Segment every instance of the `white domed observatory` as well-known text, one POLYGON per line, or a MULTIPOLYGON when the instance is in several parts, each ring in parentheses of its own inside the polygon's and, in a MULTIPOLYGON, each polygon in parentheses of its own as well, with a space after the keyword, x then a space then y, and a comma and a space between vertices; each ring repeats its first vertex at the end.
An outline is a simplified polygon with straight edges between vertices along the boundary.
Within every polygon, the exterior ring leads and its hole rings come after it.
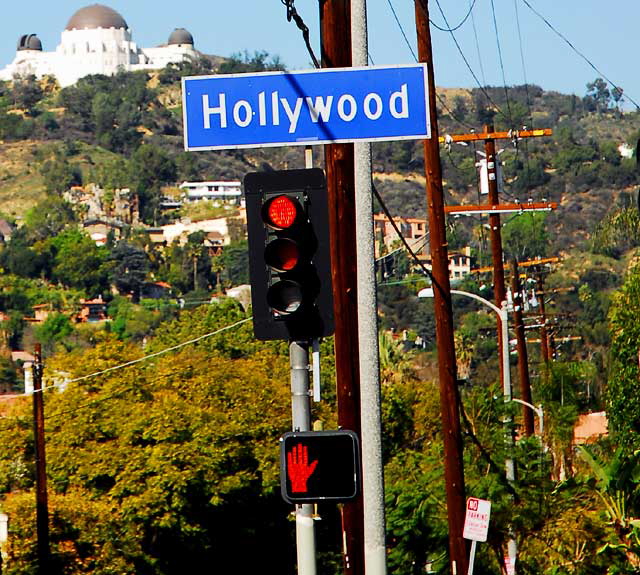
POLYGON ((132 71, 150 69, 160 69, 171 63, 175 63, 197 57, 192 35, 184 28, 176 28, 170 35, 166 44, 150 48, 139 48, 132 39, 132 34, 125 19, 116 11, 106 5, 94 4, 80 9, 71 17, 61 35, 61 41, 54 52, 44 52, 40 39, 34 34, 25 34, 20 37, 15 58, 10 64, 0 71, 0 80, 10 80, 15 76, 23 76, 33 74, 37 77, 48 75, 55 76, 62 87, 75 83, 79 78, 92 74, 114 75, 118 70, 132 71))

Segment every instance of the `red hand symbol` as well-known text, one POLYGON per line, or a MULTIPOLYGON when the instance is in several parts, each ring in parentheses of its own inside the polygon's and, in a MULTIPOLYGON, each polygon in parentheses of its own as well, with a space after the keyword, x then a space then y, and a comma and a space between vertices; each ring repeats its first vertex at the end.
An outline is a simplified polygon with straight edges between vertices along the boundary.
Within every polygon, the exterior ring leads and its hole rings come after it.
POLYGON ((302 493, 307 491, 307 481, 314 471, 317 465, 318 461, 308 462, 308 449, 306 445, 296 444, 293 448, 287 455, 287 470, 291 483, 293 493, 302 493))

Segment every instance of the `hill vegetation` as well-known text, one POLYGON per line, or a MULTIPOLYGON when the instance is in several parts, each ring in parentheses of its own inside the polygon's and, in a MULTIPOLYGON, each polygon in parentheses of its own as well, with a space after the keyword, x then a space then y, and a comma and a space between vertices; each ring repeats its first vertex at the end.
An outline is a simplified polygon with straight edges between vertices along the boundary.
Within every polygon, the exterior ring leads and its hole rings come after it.
MULTIPOLYGON (((185 154, 182 147, 180 76, 282 69, 282 63, 264 53, 171 66, 159 72, 87 77, 61 91, 51 79, 20 78, 0 85, 0 215, 15 227, 0 251, 0 336, 0 383, 7 392, 22 391, 21 375, 9 352, 43 344, 45 358, 47 452, 54 573, 170 575, 203 571, 203 566, 242 573, 263 570, 266 556, 274 573, 292 573, 295 559, 294 524, 279 494, 278 437, 290 427, 287 347, 284 342, 264 344, 253 340, 248 312, 223 292, 248 281, 244 229, 229 215, 231 242, 221 253, 208 249, 203 232, 192 233, 183 245, 155 246, 145 231, 189 214, 193 220, 230 211, 200 206, 189 213, 162 209, 180 181, 241 179, 248 171, 302 167, 305 161, 299 147, 185 154), (139 223, 129 222, 99 246, 81 228, 86 209, 70 200, 69 190, 89 189, 93 183, 104 191, 104 202, 114 209, 116 192, 128 187, 139 211, 139 223), (77 323, 81 302, 95 298, 104 301, 110 321, 77 323), (144 297, 144 285, 171 285, 163 298, 144 297), (34 306, 46 306, 50 315, 41 323, 34 322, 34 306)), ((519 474, 512 485, 504 478, 504 418, 510 415, 520 433, 521 412, 500 397, 495 320, 466 299, 455 300, 456 352, 461 375, 467 492, 493 501, 491 534, 475 560, 477 572, 498 573, 512 524, 518 537, 521 574, 637 573, 640 563, 637 436, 640 408, 634 399, 640 338, 637 327, 639 228, 637 158, 628 156, 638 140, 638 112, 620 112, 621 94, 611 94, 597 78, 582 97, 548 92, 536 86, 439 91, 439 134, 480 131, 485 123, 506 131, 529 127, 554 129, 554 137, 500 141, 505 201, 557 201, 556 212, 504 215, 502 233, 505 255, 523 261, 541 257, 560 257, 553 266, 539 266, 524 279, 528 299, 544 298, 554 345, 553 361, 545 362, 537 341, 529 344, 534 403, 544 405, 544 436, 519 439, 514 450, 519 474), (579 451, 573 444, 573 430, 580 415, 607 409, 611 435, 579 451)), ((446 571, 447 539, 433 318, 429 304, 415 295, 427 283, 402 250, 386 259, 378 286, 389 570, 396 575, 446 571)), ((1 398, 0 507, 11 519, 4 574, 35 573, 34 468, 30 400, 1 398)), ((393 216, 426 217, 424 161, 420 142, 374 143, 374 183, 393 216)), ((441 148, 446 194, 449 204, 480 203, 476 165, 481 146, 450 144, 441 148)), ((319 505, 319 573, 333 575, 341 570, 339 516, 336 506, 319 505)), ((447 222, 450 248, 470 246, 477 266, 491 262, 485 219, 460 217, 447 222)), ((322 344, 324 396, 312 413, 328 429, 336 427, 332 339, 322 344)), ((463 279, 460 288, 489 297, 490 275, 476 274, 463 279)), ((540 318, 532 302, 531 318, 540 318)))

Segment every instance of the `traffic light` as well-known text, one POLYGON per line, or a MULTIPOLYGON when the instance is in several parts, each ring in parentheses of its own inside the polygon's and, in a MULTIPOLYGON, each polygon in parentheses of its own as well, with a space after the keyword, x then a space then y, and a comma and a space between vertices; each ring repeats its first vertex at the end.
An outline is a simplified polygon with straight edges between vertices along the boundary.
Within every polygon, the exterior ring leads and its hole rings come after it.
POLYGON ((284 339, 291 340, 306 340, 331 335, 334 327, 331 277, 327 195, 324 173, 319 169, 296 170, 249 173, 244 177, 249 249, 249 263, 252 299, 254 334, 260 340, 284 339))
POLYGON ((324 501, 348 501, 353 499, 359 494, 360 470, 359 445, 357 435, 351 431, 342 430, 338 431, 304 432, 285 433, 281 440, 281 490, 283 498, 290 503, 308 503, 324 501))

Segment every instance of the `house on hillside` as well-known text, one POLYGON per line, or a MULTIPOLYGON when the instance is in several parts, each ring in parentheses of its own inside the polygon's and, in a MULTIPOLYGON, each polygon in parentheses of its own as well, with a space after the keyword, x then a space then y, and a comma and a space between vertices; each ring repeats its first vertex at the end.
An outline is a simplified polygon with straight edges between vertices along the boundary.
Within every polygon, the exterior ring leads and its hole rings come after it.
MULTIPOLYGON (((422 252, 426 253, 425 248, 426 245, 427 223, 426 219, 414 218, 400 218, 394 218, 394 222, 399 229, 402 236, 412 248, 415 252, 422 252)), ((400 241, 392 223, 384 214, 374 214, 375 252, 376 257, 380 257, 383 245, 386 251, 390 251, 396 243, 400 241)))
POLYGON ((77 316, 76 321, 83 323, 88 322, 95 322, 107 320, 107 306, 100 295, 98 298, 89 300, 80 300, 81 308, 77 316))
POLYGON ((183 197, 186 202, 191 202, 203 200, 214 201, 220 203, 228 203, 236 205, 241 205, 242 201, 242 185, 240 181, 210 181, 190 182, 184 181, 179 187, 183 192, 183 197))
POLYGON ((27 317, 23 318, 28 322, 33 323, 43 323, 49 316, 53 311, 53 307, 51 303, 44 303, 32 306, 33 311, 34 313, 33 317, 27 317))
POLYGON ((120 239, 124 226, 121 222, 105 218, 101 219, 97 218, 98 219, 85 220, 82 225, 83 230, 90 236, 97 246, 102 246, 106 244, 109 234, 112 234, 115 240, 120 239))
POLYGON ((0 219, 0 244, 4 244, 8 243, 11 239, 14 230, 14 226, 4 219, 0 219))

